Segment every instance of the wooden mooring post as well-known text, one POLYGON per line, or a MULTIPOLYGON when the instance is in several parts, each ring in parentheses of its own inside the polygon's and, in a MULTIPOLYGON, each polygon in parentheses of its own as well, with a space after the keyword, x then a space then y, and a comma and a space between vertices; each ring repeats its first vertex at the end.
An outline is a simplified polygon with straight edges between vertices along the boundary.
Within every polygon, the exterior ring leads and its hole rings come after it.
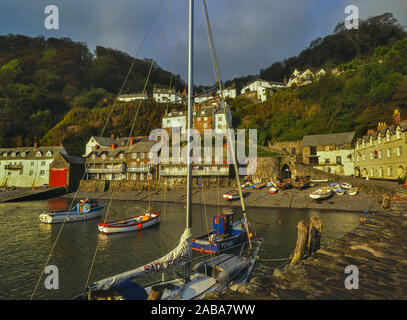
POLYGON ((309 227, 301 220, 297 225, 297 239, 296 246, 293 257, 291 261, 290 265, 296 264, 301 261, 304 256, 310 256, 316 251, 320 248, 321 239, 322 231, 322 221, 317 217, 311 217, 309 227))
POLYGON ((297 238, 296 247, 294 251, 294 255, 290 264, 295 264, 299 262, 302 258, 304 253, 307 238, 308 230, 307 232, 307 227, 304 222, 304 221, 301 220, 297 225, 297 233, 298 231, 297 238))

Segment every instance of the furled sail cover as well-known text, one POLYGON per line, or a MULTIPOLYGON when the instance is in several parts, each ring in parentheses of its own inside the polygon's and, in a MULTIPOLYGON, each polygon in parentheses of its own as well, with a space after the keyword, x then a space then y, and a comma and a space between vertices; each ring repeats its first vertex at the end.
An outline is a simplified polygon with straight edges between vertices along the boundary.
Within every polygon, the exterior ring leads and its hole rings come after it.
POLYGON ((183 234, 177 247, 169 253, 161 258, 142 266, 115 276, 98 281, 94 285, 90 286, 92 290, 107 290, 128 281, 145 275, 151 275, 165 270, 168 268, 178 265, 182 265, 191 260, 192 253, 191 244, 191 229, 185 229, 183 234))

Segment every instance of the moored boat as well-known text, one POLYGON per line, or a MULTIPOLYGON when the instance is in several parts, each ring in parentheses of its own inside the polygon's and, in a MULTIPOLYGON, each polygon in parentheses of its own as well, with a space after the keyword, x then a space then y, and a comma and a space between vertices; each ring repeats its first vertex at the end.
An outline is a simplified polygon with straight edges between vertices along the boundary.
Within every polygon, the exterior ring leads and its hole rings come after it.
MULTIPOLYGON (((226 192, 223 194, 223 198, 229 200, 236 200, 240 198, 239 193, 239 191, 235 189, 236 190, 233 190, 226 192)), ((246 191, 242 190, 242 193, 243 197, 247 195, 248 193, 246 191)))
POLYGON ((348 189, 352 188, 352 185, 348 183, 344 182, 346 183, 341 183, 342 190, 343 189, 348 189))
POLYGON ((329 197, 332 195, 332 191, 331 188, 327 187, 326 187, 315 190, 308 195, 313 199, 319 200, 328 198, 329 197))
POLYGON ((72 208, 66 211, 49 212, 45 212, 39 215, 39 218, 42 223, 51 224, 67 222, 77 222, 92 219, 98 217, 105 206, 105 204, 99 204, 97 200, 82 199, 77 204, 75 208, 72 208))
POLYGON ((275 194, 279 191, 278 190, 276 187, 272 187, 269 189, 269 193, 271 194, 275 194))
POLYGON ((192 239, 192 250, 203 253, 217 253, 234 247, 239 245, 246 240, 246 232, 244 226, 244 219, 234 222, 233 221, 233 212, 228 211, 220 215, 216 215, 212 217, 213 223, 213 230, 208 233, 192 239))
POLYGON ((345 194, 345 190, 338 188, 340 189, 335 189, 335 193, 338 195, 344 195, 345 194))
POLYGON ((99 223, 98 226, 99 231, 104 234, 108 234, 124 232, 136 231, 144 229, 152 226, 156 224, 160 221, 160 212, 156 212, 152 213, 148 213, 141 215, 121 220, 111 222, 107 223, 99 223))
POLYGON ((358 188, 356 187, 352 187, 348 190, 348 194, 352 196, 357 194, 358 192, 358 188))

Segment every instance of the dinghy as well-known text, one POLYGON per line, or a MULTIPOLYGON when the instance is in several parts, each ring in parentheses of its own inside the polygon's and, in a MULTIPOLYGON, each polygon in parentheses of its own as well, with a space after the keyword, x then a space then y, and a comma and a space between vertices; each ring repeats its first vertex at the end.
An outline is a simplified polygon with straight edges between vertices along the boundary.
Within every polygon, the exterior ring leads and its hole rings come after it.
POLYGON ((271 182, 268 182, 266 186, 269 187, 277 187, 277 186, 274 182, 270 181, 271 182))
MULTIPOLYGON (((224 193, 223 196, 224 199, 231 200, 235 200, 240 199, 240 198, 238 190, 235 189, 224 193)), ((242 191, 243 198, 244 197, 249 193, 243 190, 242 191)))
POLYGON ((82 199, 77 203, 76 207, 66 211, 49 212, 45 212, 39 215, 39 218, 42 223, 51 224, 69 222, 77 222, 91 219, 99 217, 103 208, 105 207, 105 204, 99 204, 97 200, 82 199))
POLYGON ((146 228, 150 227, 156 224, 160 221, 160 212, 153 213, 148 213, 141 215, 125 219, 107 223, 99 223, 98 226, 99 231, 104 234, 111 234, 115 233, 135 231, 142 230, 146 228))
POLYGON ((357 194, 358 192, 358 188, 356 187, 352 187, 348 190, 348 194, 352 196, 357 194))
POLYGON ((269 189, 269 193, 271 194, 275 194, 279 191, 278 190, 276 187, 272 187, 269 189))
POLYGON ((334 190, 337 195, 344 195, 345 194, 345 190, 338 188, 340 189, 336 189, 334 190))
POLYGON ((344 182, 346 183, 342 183, 341 185, 342 189, 348 189, 352 188, 352 185, 348 183, 344 182))
POLYGON ((99 223, 98 226, 99 231, 104 234, 109 234, 125 232, 136 231, 142 230, 146 228, 150 227, 156 224, 160 221, 160 212, 156 212, 152 213, 151 211, 150 184, 150 176, 148 176, 148 184, 149 200, 149 204, 148 211, 144 214, 129 218, 111 222, 105 223, 99 223))
POLYGON ((331 196, 332 194, 332 190, 330 189, 332 188, 326 187, 315 190, 308 195, 313 199, 320 200, 325 199, 331 196))

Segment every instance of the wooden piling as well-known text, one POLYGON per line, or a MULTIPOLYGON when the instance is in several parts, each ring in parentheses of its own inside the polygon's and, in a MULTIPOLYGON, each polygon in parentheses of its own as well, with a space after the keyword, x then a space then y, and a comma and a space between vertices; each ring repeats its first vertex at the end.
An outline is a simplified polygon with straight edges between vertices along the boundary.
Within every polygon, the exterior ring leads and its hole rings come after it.
POLYGON ((307 248, 308 256, 310 256, 316 251, 320 248, 321 237, 322 233, 322 221, 317 217, 310 217, 310 222, 308 234, 308 241, 307 248))
POLYGON ((382 199, 382 203, 381 207, 384 209, 385 209, 389 208, 390 204, 390 198, 384 194, 382 199))
POLYGON ((297 232, 298 230, 297 238, 296 247, 294 251, 294 255, 290 264, 292 265, 298 263, 302 258, 304 254, 305 247, 307 239, 307 233, 308 235, 307 227, 304 222, 305 221, 300 221, 297 225, 297 232))

